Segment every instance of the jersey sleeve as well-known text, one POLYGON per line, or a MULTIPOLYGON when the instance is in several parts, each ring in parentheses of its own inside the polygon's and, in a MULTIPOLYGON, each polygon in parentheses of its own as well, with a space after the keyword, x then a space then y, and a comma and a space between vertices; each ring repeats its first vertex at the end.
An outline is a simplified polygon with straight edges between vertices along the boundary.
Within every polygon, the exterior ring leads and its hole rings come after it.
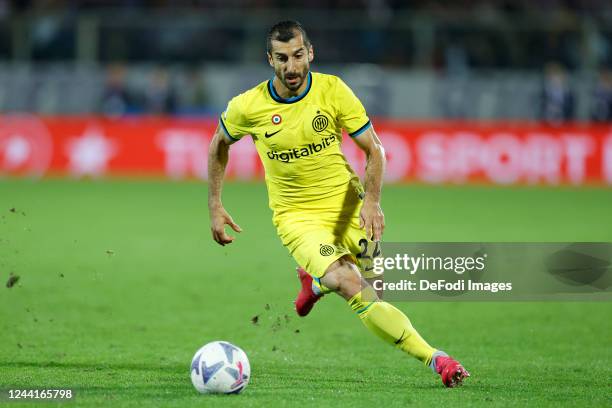
POLYGON ((351 137, 355 137, 361 134, 371 126, 371 123, 362 104, 349 87, 338 77, 336 88, 337 117, 340 125, 351 137))
POLYGON ((244 108, 243 95, 238 95, 230 100, 225 111, 221 114, 219 122, 229 142, 233 143, 239 140, 244 136, 250 133, 250 124, 245 113, 244 108))

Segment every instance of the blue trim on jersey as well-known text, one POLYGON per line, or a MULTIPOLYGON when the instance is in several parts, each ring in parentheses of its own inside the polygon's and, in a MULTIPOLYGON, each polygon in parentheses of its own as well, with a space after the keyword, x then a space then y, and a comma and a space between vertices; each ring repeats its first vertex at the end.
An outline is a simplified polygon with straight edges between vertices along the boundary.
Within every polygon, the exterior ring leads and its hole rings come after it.
POLYGON ((273 78, 268 81, 268 90, 271 97, 276 101, 280 103, 293 103, 297 102, 302 99, 307 95, 311 88, 312 84, 312 73, 309 71, 307 81, 307 86, 305 90, 299 95, 288 98, 283 98, 279 96, 274 88, 273 83, 273 78))
POLYGON ((225 133, 229 138, 231 142, 235 142, 241 140, 239 139, 234 137, 230 134, 225 125, 221 116, 219 119, 219 121, 225 133))
POLYGON ((358 136, 361 134, 371 126, 371 122, 372 121, 368 120, 369 121, 356 131, 352 133, 349 133, 349 136, 353 138, 358 136))

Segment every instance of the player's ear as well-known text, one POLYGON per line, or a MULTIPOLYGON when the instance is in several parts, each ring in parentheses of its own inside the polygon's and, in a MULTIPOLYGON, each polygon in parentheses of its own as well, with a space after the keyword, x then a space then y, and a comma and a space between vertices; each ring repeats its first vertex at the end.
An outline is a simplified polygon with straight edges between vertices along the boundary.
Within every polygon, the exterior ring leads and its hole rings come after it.
POLYGON ((314 59, 314 50, 312 45, 310 45, 309 48, 308 55, 308 59, 310 63, 312 63, 314 59))
POLYGON ((267 52, 267 56, 269 64, 272 67, 274 67, 272 55, 271 56, 270 52, 267 52))

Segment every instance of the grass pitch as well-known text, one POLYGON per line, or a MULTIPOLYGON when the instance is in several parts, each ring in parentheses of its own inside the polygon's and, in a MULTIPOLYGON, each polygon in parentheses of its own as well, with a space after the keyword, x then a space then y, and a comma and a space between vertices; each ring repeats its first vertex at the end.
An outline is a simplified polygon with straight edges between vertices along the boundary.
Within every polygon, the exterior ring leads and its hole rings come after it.
MULTIPOLYGON (((194 182, 174 183, 147 181, 84 182, 49 180, 41 182, 0 180, 0 279, 7 281, 11 272, 21 278, 12 288, 0 287, 0 388, 75 388, 74 406, 267 406, 505 406, 611 406, 611 308, 610 303, 398 303, 426 339, 460 359, 472 375, 461 389, 446 389, 429 370, 369 334, 340 297, 327 296, 306 319, 297 318, 291 303, 298 289, 293 262, 275 234, 263 184, 228 184, 223 203, 244 230, 233 245, 218 247, 209 236, 205 185, 194 182), (201 345, 216 338, 234 342, 247 352, 252 366, 252 380, 244 394, 237 396, 201 396, 193 389, 189 377, 190 358, 201 345)), ((612 190, 597 189, 564 189, 398 186, 386 186, 383 203, 387 222, 386 241, 612 241, 612 190)))

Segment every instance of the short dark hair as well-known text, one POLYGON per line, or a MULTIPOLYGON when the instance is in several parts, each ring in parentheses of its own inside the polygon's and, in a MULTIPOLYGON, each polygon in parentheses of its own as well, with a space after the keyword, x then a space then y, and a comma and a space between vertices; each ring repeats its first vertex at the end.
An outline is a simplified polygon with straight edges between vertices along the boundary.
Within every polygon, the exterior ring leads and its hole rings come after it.
POLYGON ((267 35, 266 48, 267 52, 270 53, 272 48, 272 41, 288 42, 295 37, 297 33, 301 34, 305 45, 310 46, 310 41, 304 28, 298 21, 290 20, 286 20, 277 23, 271 27, 267 35))

